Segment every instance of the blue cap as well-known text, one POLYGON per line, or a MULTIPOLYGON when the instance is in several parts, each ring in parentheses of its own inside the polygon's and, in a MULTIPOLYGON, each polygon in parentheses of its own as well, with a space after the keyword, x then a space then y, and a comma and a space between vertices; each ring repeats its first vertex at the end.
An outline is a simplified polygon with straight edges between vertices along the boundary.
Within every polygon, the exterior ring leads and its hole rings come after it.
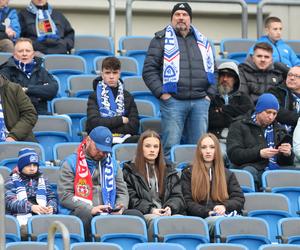
POLYGON ((24 167, 33 164, 35 164, 39 166, 39 159, 38 155, 34 149, 32 148, 24 148, 20 150, 18 156, 19 157, 18 162, 18 168, 21 173, 24 167))
POLYGON ((112 141, 113 139, 112 134, 108 128, 101 126, 99 126, 95 128, 90 132, 89 137, 95 142, 97 149, 102 151, 105 152, 112 152, 112 141))
POLYGON ((255 111, 257 112, 255 113, 260 113, 268 109, 272 109, 278 111, 279 109, 279 103, 277 99, 274 95, 269 93, 264 93, 266 94, 263 94, 258 98, 255 111))

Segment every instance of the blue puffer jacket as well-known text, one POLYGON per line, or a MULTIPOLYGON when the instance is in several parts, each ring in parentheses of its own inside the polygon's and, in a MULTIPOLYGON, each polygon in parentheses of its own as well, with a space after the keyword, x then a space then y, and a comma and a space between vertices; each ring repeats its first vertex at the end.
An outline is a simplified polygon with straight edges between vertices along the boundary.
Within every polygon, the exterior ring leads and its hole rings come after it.
MULTIPOLYGON (((295 53, 292 48, 288 45, 282 40, 278 40, 278 41, 274 43, 270 40, 268 36, 261 36, 257 41, 257 43, 261 42, 265 42, 270 44, 272 46, 273 50, 273 62, 280 62, 288 66, 288 67, 292 67, 298 65, 300 65, 300 60, 295 53)), ((249 50, 249 54, 253 55, 253 50, 254 46, 249 50)))
MULTIPOLYGON (((186 37, 182 37, 180 34, 176 33, 180 54, 180 70, 177 93, 172 93, 172 96, 177 99, 186 100, 203 98, 208 95, 214 96, 216 92, 216 85, 209 84, 206 73, 204 68, 202 56, 193 33, 191 31, 186 37)), ((149 46, 143 69, 143 78, 146 84, 153 94, 158 98, 162 95, 162 86, 163 58, 164 52, 165 30, 162 30, 156 33, 149 46)))
POLYGON ((5 31, 6 28, 4 23, 6 18, 10 20, 10 28, 14 30, 16 33, 16 37, 15 35, 14 40, 18 39, 20 37, 21 29, 17 12, 15 9, 7 7, 0 9, 1 17, 0 22, 0 37, 1 39, 8 38, 8 37, 5 32, 5 31))

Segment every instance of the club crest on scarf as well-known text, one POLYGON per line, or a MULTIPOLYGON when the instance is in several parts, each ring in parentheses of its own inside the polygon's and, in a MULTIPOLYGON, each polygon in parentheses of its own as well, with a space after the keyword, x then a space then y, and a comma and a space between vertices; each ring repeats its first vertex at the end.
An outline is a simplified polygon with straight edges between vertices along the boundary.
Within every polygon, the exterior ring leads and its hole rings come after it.
POLYGON ((79 195, 83 197, 88 197, 90 194, 91 190, 89 186, 88 187, 87 183, 85 179, 79 179, 78 183, 76 187, 77 190, 76 190, 79 195))

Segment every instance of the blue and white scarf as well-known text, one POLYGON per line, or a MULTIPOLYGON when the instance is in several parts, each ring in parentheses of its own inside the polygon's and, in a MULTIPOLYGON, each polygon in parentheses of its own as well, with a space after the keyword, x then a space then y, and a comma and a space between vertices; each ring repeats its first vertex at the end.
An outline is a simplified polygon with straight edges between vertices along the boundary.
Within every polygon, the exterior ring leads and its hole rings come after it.
POLYGON ((0 98, 0 142, 2 141, 6 141, 6 139, 8 132, 5 124, 4 115, 2 104, 1 97, 0 98))
POLYGON ((52 12, 52 8, 48 3, 48 9, 46 10, 38 9, 31 1, 29 5, 27 8, 27 10, 37 16, 36 17, 35 23, 37 36, 39 42, 43 41, 49 38, 52 39, 59 39, 58 31, 56 26, 54 22, 51 17, 52 12))
POLYGON ((116 186, 114 172, 114 166, 111 154, 107 154, 107 156, 104 161, 100 162, 99 163, 99 168, 101 179, 102 195, 103 203, 106 205, 110 205, 113 209, 115 205, 116 195, 116 186))
MULTIPOLYGON (((14 173, 12 176, 12 180, 16 189, 17 200, 22 201, 24 200, 27 201, 27 195, 26 188, 23 183, 22 179, 18 173, 14 173)), ((36 195, 36 200, 37 204, 46 207, 47 205, 46 187, 45 182, 43 176, 40 176, 38 180, 38 185, 36 195)), ((21 225, 26 224, 27 220, 32 215, 30 212, 29 214, 23 215, 17 215, 17 218, 21 225)))
POLYGON ((36 61, 34 59, 29 63, 26 64, 14 58, 15 63, 17 67, 18 68, 25 74, 28 79, 31 77, 33 71, 36 64, 36 61))
MULTIPOLYGON (((162 93, 177 93, 177 84, 179 79, 180 69, 180 53, 176 34, 174 29, 170 24, 166 28, 165 37, 164 54, 163 77, 163 86, 162 93)), ((202 55, 203 63, 207 76, 208 82, 211 84, 215 84, 214 69, 214 59, 212 49, 209 43, 207 38, 200 33, 195 27, 191 25, 192 31, 196 39, 199 48, 202 55)))
MULTIPOLYGON (((273 124, 271 124, 265 128, 264 136, 266 140, 268 148, 274 148, 275 146, 274 135, 273 124)), ((275 156, 271 157, 269 159, 268 167, 267 165, 266 169, 270 170, 274 170, 279 168, 278 164, 277 163, 277 157, 275 156)), ((253 122, 257 124, 256 115, 255 113, 254 113, 251 118, 252 118, 253 122)))
POLYGON ((112 91, 110 87, 102 81, 98 82, 96 92, 97 96, 97 100, 101 117, 109 117, 122 116, 125 114, 124 99, 124 89, 123 85, 119 80, 118 83, 118 92, 116 98, 114 96, 112 91))

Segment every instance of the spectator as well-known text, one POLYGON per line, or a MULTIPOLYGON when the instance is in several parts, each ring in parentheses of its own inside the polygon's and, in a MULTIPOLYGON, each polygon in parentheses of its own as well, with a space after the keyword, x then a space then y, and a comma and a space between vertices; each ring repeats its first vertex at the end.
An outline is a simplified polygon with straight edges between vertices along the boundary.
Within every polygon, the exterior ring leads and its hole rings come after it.
POLYGON ((36 141, 34 136, 32 130, 34 126, 37 121, 37 113, 28 96, 24 92, 19 84, 12 83, 2 76, 0 74, 0 141, 12 142, 13 141, 36 141))
POLYGON ((94 91, 89 97, 88 101, 86 129, 88 133, 94 128, 98 126, 105 126, 113 133, 114 143, 118 140, 120 143, 124 140, 127 142, 137 142, 138 138, 139 122, 137 107, 131 94, 124 89, 124 84, 120 78, 121 70, 121 65, 120 60, 115 57, 108 57, 103 60, 101 76, 96 78, 93 83, 94 91))
POLYGON ((265 93, 259 97, 254 112, 247 115, 243 118, 231 124, 227 140, 227 153, 231 162, 238 168, 248 170, 253 176, 258 189, 261 185, 261 175, 266 170, 276 170, 283 166, 289 166, 293 165, 293 160, 294 156, 291 148, 291 144, 286 142, 281 143, 282 139, 287 135, 286 131, 275 121, 279 108, 279 104, 275 96, 269 93, 265 93))
MULTIPOLYGON (((285 43, 282 39, 282 31, 283 27, 282 22, 279 17, 268 17, 265 21, 265 29, 266 35, 261 37, 256 41, 259 42, 265 42, 271 45, 273 49, 273 53, 272 57, 274 62, 280 62, 289 67, 300 65, 300 60, 295 53, 291 47, 285 43)), ((253 54, 253 48, 252 47, 248 53, 253 54)))
POLYGON ((58 89, 58 83, 54 78, 42 65, 43 59, 39 57, 34 57, 34 52, 31 39, 25 38, 19 38, 16 43, 13 56, 5 63, 0 66, 0 73, 13 82, 17 83, 21 85, 24 92, 28 95, 32 102, 39 115, 50 114, 47 110, 47 101, 51 100, 56 96, 58 89))
POLYGON ((248 57, 245 63, 241 63, 239 66, 240 77, 241 81, 241 86, 240 91, 251 97, 251 100, 255 103, 260 95, 266 92, 271 88, 283 82, 283 75, 282 71, 275 67, 274 63, 273 65, 272 54, 273 50, 271 45, 265 42, 255 44, 253 54, 248 57))
POLYGON ((298 119, 300 116, 300 66, 295 66, 290 69, 287 75, 286 82, 276 87, 270 89, 269 92, 275 95, 279 101, 280 107, 277 117, 277 121, 284 125, 288 131, 292 134, 297 123, 298 119))
POLYGON ((61 213, 70 214, 77 216, 83 221, 86 239, 87 241, 91 239, 90 234, 91 221, 94 216, 102 214, 126 214, 137 215, 143 217, 139 211, 135 210, 126 210, 128 205, 128 192, 121 169, 114 163, 111 157, 112 134, 106 127, 98 126, 91 131, 89 135, 85 138, 79 146, 76 152, 65 159, 60 171, 60 178, 58 184, 58 195, 61 207, 61 213))
POLYGON ((217 138, 213 134, 209 133, 203 135, 198 142, 194 159, 192 165, 183 170, 181 178, 182 191, 187 207, 187 214, 193 216, 198 216, 206 219, 211 226, 211 230, 213 228, 214 222, 219 216, 223 216, 233 212, 233 214, 237 213, 241 213, 245 201, 243 193, 234 173, 224 167, 220 146, 217 138))
POLYGON ((48 0, 32 0, 29 5, 26 9, 20 11, 19 16, 21 27, 21 36, 29 38, 33 41, 34 50, 40 52, 44 54, 65 54, 69 53, 74 46, 74 31, 69 22, 62 13, 52 8, 52 7, 48 2, 48 0))
POLYGON ((300 161, 300 120, 299 118, 295 129, 293 135, 293 151, 295 155, 295 159, 297 162, 298 164, 300 161))
POLYGON ((210 105, 209 114, 209 131, 213 133, 217 136, 221 143, 221 147, 226 153, 226 140, 229 126, 235 118, 246 113, 247 112, 252 109, 252 103, 249 97, 243 93, 239 91, 240 87, 240 80, 238 68, 236 64, 232 62, 224 62, 218 67, 219 77, 217 86, 218 90, 217 95, 212 100, 210 105))
POLYGON ((9 0, 1 0, 0 3, 0 52, 8 52, 13 53, 14 45, 14 41, 21 36, 20 35, 21 30, 17 12, 15 9, 8 7, 8 4, 9 0))
POLYGON ((188 3, 178 3, 173 8, 171 15, 171 24, 164 29, 156 33, 149 46, 147 56, 145 60, 143 72, 143 79, 148 87, 156 97, 160 99, 160 107, 162 119, 162 135, 164 151, 166 157, 170 157, 170 150, 173 145, 179 144, 183 135, 186 143, 192 144, 196 143, 200 136, 207 132, 208 122, 208 113, 211 97, 215 95, 216 90, 215 77, 215 67, 213 53, 207 39, 191 24, 192 16, 192 9, 188 3))
POLYGON ((19 157, 17 167, 5 184, 5 199, 6 213, 12 215, 16 216, 21 226, 22 236, 27 236, 25 233, 28 218, 33 215, 42 214, 53 214, 57 213, 57 201, 56 196, 46 178, 45 179, 39 168, 39 157, 33 148, 24 148, 19 151, 19 157))
POLYGON ((129 195, 129 208, 133 208, 139 210, 144 216, 148 225, 149 238, 153 239, 153 219, 162 216, 169 216, 175 214, 183 214, 185 206, 182 194, 178 175, 176 170, 172 166, 165 163, 163 156, 163 151, 160 138, 156 132, 151 130, 146 130, 140 137, 137 148, 135 160, 124 164, 123 172, 125 181, 127 184, 129 195))

